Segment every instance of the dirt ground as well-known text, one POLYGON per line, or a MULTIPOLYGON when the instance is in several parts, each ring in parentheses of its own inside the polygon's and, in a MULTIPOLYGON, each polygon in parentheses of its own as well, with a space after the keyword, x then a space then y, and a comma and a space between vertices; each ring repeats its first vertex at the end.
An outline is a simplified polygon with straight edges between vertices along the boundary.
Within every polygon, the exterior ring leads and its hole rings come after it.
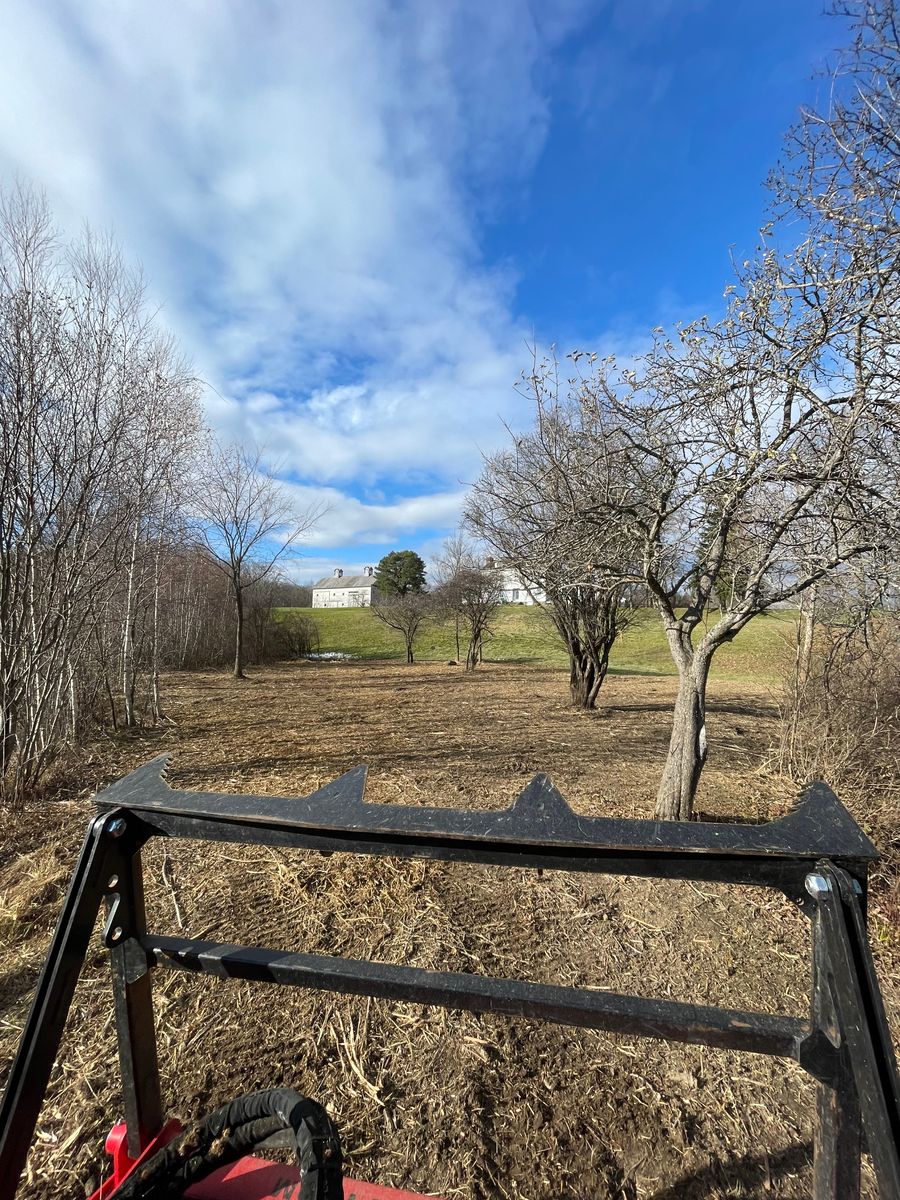
MULTIPOLYGON (((791 1062, 507 1019, 237 983, 219 983, 160 971, 155 991, 164 1090, 172 1115, 195 1116, 242 1092, 286 1083, 327 1103, 341 1128, 351 1175, 448 1197, 545 1200, 805 1197, 810 1194, 813 1086, 791 1062)), ((618 991, 795 1015, 808 1011, 808 927, 783 896, 758 889, 587 877, 451 864, 391 861, 231 845, 152 844, 145 855, 150 924, 156 931, 618 991)), ((488 663, 470 678, 454 666, 372 663, 288 665, 257 671, 243 684, 217 673, 184 674, 167 680, 169 726, 140 738, 101 745, 85 771, 109 780, 164 749, 174 752, 168 778, 181 787, 302 796, 358 763, 369 763, 368 800, 485 808, 506 807, 537 770, 547 771, 575 810, 594 815, 648 816, 665 754, 673 679, 613 676, 596 716, 568 708, 562 671, 488 663)), ((24 1197, 82 1196, 96 1186, 104 1165, 102 1140, 120 1105, 107 964, 98 944, 85 968, 28 1167, 24 1197)), ((28 811, 8 828, 0 858, 0 1064, 12 1053, 91 806, 87 796, 28 811)), ((697 807, 709 818, 768 819, 788 811, 794 791, 765 768, 775 717, 774 699, 763 689, 713 682, 709 723, 711 752, 697 807)), ((879 967, 896 1024, 897 943, 879 916, 877 893, 871 907, 879 967)), ((866 1166, 866 1195, 876 1194, 866 1166)))

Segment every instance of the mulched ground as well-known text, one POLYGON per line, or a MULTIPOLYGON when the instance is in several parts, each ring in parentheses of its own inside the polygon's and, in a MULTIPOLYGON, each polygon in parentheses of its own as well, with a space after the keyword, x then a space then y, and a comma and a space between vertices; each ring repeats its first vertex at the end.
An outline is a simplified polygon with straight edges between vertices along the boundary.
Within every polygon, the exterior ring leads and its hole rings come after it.
MULTIPOLYGON (((339 1122, 354 1176, 452 1197, 581 1200, 590 1198, 808 1197, 813 1090, 802 1071, 787 1062, 514 1020, 234 983, 216 983, 160 972, 155 994, 165 1094, 173 1114, 196 1115, 243 1091, 288 1083, 327 1102, 339 1122)), ((461 865, 322 856, 261 848, 171 843, 146 852, 149 916, 154 929, 205 937, 801 1015, 808 1007, 808 926, 783 897, 762 890, 545 874, 461 865)), ((217 673, 184 674, 167 680, 169 727, 137 739, 103 745, 83 770, 110 779, 164 749, 174 752, 168 778, 181 787, 302 796, 360 761, 370 764, 368 800, 485 808, 506 807, 537 770, 547 771, 575 809, 592 815, 649 816, 666 748, 674 679, 611 677, 596 716, 568 708, 562 671, 488 663, 472 677, 444 664, 372 663, 288 665, 257 671, 243 684, 217 673)), ((85 969, 31 1158, 23 1197, 82 1196, 97 1184, 103 1164, 102 1139, 119 1106, 107 965, 98 946, 85 969)), ((0 1063, 11 1054, 91 805, 82 798, 27 812, 11 826, 0 854, 0 1063)), ((697 807, 712 818, 766 819, 788 811, 793 790, 764 768, 776 720, 773 698, 763 689, 714 682, 711 689, 711 754, 697 807)), ((876 895, 873 912, 880 968, 896 1018, 896 941, 880 918, 876 895)))

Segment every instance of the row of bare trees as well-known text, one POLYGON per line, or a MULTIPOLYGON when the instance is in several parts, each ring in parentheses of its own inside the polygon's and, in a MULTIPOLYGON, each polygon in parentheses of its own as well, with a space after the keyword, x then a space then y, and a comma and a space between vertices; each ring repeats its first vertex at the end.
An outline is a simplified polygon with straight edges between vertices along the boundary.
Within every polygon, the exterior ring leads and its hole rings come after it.
POLYGON ((617 633, 633 587, 646 591, 658 611, 680 679, 669 750, 657 798, 658 818, 689 819, 706 754, 706 694, 710 668, 717 650, 772 605, 797 600, 822 581, 883 573, 898 547, 900 457, 897 389, 900 336, 900 57, 894 0, 868 0, 841 8, 852 21, 854 42, 837 69, 829 111, 806 113, 790 137, 785 165, 773 178, 773 221, 762 230, 758 251, 736 271, 721 320, 698 319, 668 335, 656 330, 651 350, 626 366, 590 354, 572 353, 565 379, 555 358, 534 361, 522 384, 536 415, 533 429, 487 462, 466 513, 471 528, 545 590, 573 660, 573 690, 590 695, 576 676, 580 650, 598 640, 590 660, 602 671, 603 645, 617 633), (566 603, 579 612, 577 623, 566 622, 566 603))
POLYGON ((375 617, 404 639, 407 663, 414 663, 414 640, 426 626, 452 621, 455 631, 457 663, 463 661, 462 649, 465 645, 465 671, 473 671, 482 660, 485 639, 491 635, 494 620, 502 600, 502 587, 497 572, 479 559, 475 547, 461 534, 446 540, 436 563, 435 587, 430 591, 412 592, 403 595, 377 595, 371 607, 375 617))
POLYGON ((179 502, 178 485, 201 430, 197 390, 175 349, 148 317, 140 278, 127 268, 112 243, 86 234, 75 246, 63 246, 54 234, 45 205, 31 193, 21 190, 4 198, 0 215, 0 634, 0 772, 3 790, 18 799, 35 785, 58 744, 78 735, 101 687, 121 692, 125 724, 135 721, 136 646, 140 625, 159 619, 147 596, 156 593, 162 555, 179 502))
POLYGON ((82 740, 88 727, 99 721, 127 728, 162 716, 159 676, 164 666, 204 664, 221 659, 224 628, 237 626, 234 673, 242 673, 244 615, 248 590, 271 578, 277 561, 315 516, 296 520, 278 484, 263 469, 258 453, 211 446, 202 418, 199 387, 170 337, 161 332, 145 302, 143 284, 109 239, 88 234, 70 245, 55 233, 44 201, 23 187, 0 198, 0 798, 16 803, 35 790, 59 749, 82 740))

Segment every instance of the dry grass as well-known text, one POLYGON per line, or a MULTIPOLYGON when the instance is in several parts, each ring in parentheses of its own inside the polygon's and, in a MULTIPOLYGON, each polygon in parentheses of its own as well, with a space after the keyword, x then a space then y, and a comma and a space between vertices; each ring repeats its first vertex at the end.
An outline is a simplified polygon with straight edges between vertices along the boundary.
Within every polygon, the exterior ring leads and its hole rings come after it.
MULTIPOLYGON (((164 1088, 172 1113, 197 1114, 242 1091, 286 1082, 327 1101, 339 1121, 354 1175, 453 1197, 578 1198, 800 1197, 809 1195, 812 1087, 797 1067, 772 1060, 431 1008, 196 979, 160 972, 156 994, 164 1088)), ((146 853, 150 921, 155 929, 236 941, 797 1014, 806 1009, 808 948, 806 923, 780 896, 756 890, 547 874, 478 867, 175 842, 146 853)), ((605 713, 590 718, 565 707, 563 674, 543 667, 491 666, 471 679, 450 667, 363 664, 275 667, 240 685, 219 674, 180 675, 169 682, 171 728, 144 743, 107 747, 92 768, 111 777, 162 748, 175 750, 170 778, 181 786, 302 795, 360 761, 371 763, 368 797, 374 801, 504 807, 537 769, 547 770, 575 808, 582 812, 648 816, 665 749, 673 680, 619 677, 609 681, 605 713)), ((103 951, 97 948, 86 967, 30 1163, 26 1196, 83 1195, 98 1179, 103 1134, 118 1110, 114 1039, 103 951)), ((83 801, 23 814, 0 856, 0 1056, 11 1053, 89 808, 83 801)), ((770 817, 791 802, 784 783, 761 769, 773 731, 775 706, 765 689, 714 684, 711 755, 699 806, 708 814, 770 817)), ((880 948, 886 980, 893 951, 880 948)))

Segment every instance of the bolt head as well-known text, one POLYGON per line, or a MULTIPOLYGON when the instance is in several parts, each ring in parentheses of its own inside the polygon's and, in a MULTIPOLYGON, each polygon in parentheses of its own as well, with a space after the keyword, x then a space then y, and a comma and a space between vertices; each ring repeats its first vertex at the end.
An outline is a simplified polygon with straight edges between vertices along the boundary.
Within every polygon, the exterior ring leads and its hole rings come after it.
POLYGON ((817 899, 822 895, 830 892, 830 885, 826 879, 821 875, 816 873, 812 873, 805 878, 805 886, 809 895, 817 899))
POLYGON ((114 819, 107 828, 108 835, 114 838, 122 837, 126 829, 126 823, 124 818, 119 817, 114 819))

